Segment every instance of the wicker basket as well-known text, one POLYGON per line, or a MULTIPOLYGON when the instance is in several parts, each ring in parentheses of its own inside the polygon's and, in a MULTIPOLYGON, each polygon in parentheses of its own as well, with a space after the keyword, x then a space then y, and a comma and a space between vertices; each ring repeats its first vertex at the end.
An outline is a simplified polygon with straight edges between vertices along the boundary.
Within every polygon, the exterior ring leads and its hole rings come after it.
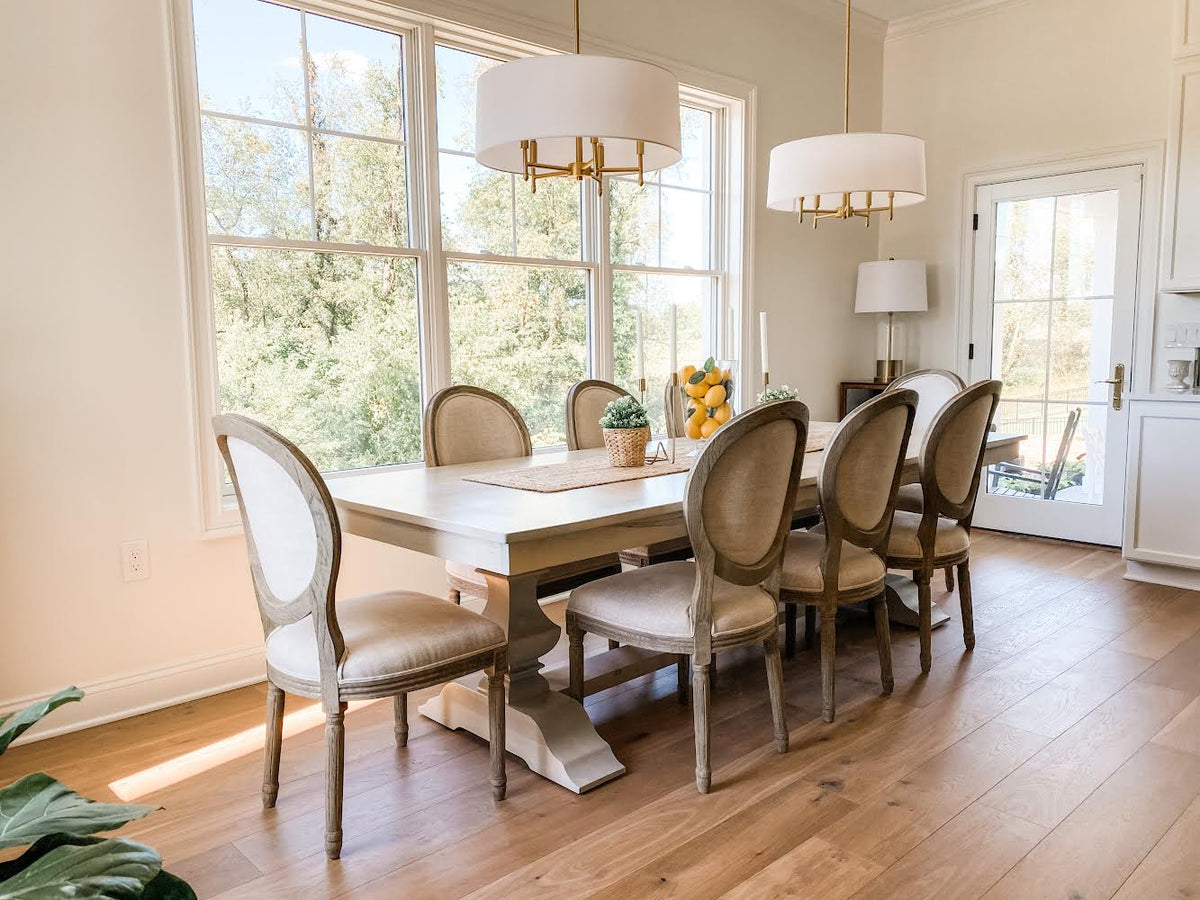
POLYGON ((604 428, 603 434, 610 464, 614 467, 642 467, 645 463, 645 452, 649 436, 649 428, 610 429, 604 428))

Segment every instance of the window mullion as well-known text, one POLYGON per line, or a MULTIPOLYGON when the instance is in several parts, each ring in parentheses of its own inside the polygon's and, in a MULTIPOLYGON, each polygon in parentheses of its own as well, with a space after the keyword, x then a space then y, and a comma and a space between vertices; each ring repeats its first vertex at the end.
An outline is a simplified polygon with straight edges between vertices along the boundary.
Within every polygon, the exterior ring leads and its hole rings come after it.
POLYGON ((307 14, 302 11, 300 15, 301 35, 301 52, 302 79, 304 87, 306 148, 308 157, 308 164, 311 236, 314 241, 319 240, 320 236, 317 227, 317 209, 315 191, 315 153, 313 145, 314 137, 313 131, 314 125, 309 74, 309 57, 306 28, 307 14))
POLYGON ((588 189, 583 190, 582 208, 584 220, 584 260, 596 265, 590 274, 589 346, 591 377, 613 382, 615 370, 613 355, 613 299, 609 233, 610 183, 606 183, 603 197, 598 196, 596 191, 588 189))

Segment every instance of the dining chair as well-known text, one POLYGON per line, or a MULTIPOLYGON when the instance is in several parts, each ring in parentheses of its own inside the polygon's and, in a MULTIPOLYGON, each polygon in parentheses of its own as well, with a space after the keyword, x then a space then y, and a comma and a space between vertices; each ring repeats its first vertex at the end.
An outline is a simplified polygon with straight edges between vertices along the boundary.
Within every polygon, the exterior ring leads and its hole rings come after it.
MULTIPOLYGON (((908 389, 917 391, 919 398, 911 442, 913 446, 919 448, 925 434, 933 420, 944 404, 966 387, 964 380, 953 371, 931 368, 914 371, 898 378, 890 383, 885 391, 908 389)), ((895 508, 920 513, 923 507, 923 490, 919 482, 900 486, 895 508)), ((946 591, 954 591, 954 569, 948 566, 945 570, 946 591)))
POLYGON ((792 531, 785 545, 779 595, 785 606, 785 642, 788 655, 794 656, 797 608, 805 607, 806 645, 811 646, 817 610, 820 614, 820 644, 824 722, 835 721, 835 660, 837 607, 867 600, 874 616, 883 691, 889 695, 893 690, 889 621, 884 596, 886 569, 884 557, 918 398, 913 390, 888 391, 857 407, 842 422, 826 447, 818 475, 818 490, 823 522, 811 531, 792 531))
POLYGON ((761 643, 764 649, 777 750, 787 752, 788 734, 785 720, 777 622, 779 574, 783 548, 790 526, 805 449, 809 417, 808 408, 798 401, 763 406, 733 418, 710 438, 688 477, 682 506, 696 561, 674 561, 636 569, 586 584, 570 592, 566 614, 571 696, 583 699, 583 639, 588 632, 654 651, 687 654, 691 659, 696 758, 696 787, 707 794, 711 786, 709 704, 709 668, 715 651, 761 643))
POLYGON ((920 477, 924 500, 921 513, 898 509, 894 514, 887 547, 887 567, 912 570, 918 589, 920 636, 921 671, 928 673, 931 666, 931 581, 933 570, 954 566, 958 569, 958 588, 966 649, 974 649, 973 613, 969 567, 971 522, 977 497, 986 442, 1000 398, 1001 381, 983 381, 963 390, 942 407, 925 434, 919 457, 920 477))
POLYGON ((577 382, 568 390, 566 402, 566 426, 568 450, 601 448, 605 446, 602 428, 599 423, 609 403, 621 397, 631 396, 629 392, 617 385, 602 380, 590 379, 577 382))
MULTIPOLYGON (((424 460, 429 467, 528 457, 532 454, 532 443, 528 429, 520 413, 507 400, 488 390, 468 385, 456 385, 437 392, 428 403, 423 423, 424 460)), ((614 554, 555 567, 544 573, 538 584, 538 596, 543 597, 563 592, 587 580, 619 572, 621 566, 614 554)), ((448 560, 445 565, 450 599, 458 605, 464 596, 487 601, 487 580, 472 566, 448 560)))
POLYGON ((280 434, 249 418, 225 413, 212 419, 216 440, 233 483, 243 524, 251 573, 264 630, 267 677, 266 747, 262 799, 265 809, 277 802, 285 692, 319 700, 326 717, 325 850, 331 860, 341 856, 345 718, 348 700, 394 697, 394 737, 398 748, 407 746, 407 693, 481 671, 487 672, 489 690, 492 797, 501 801, 505 794, 505 677, 507 673, 507 639, 502 627, 478 614, 435 597, 411 591, 389 591, 335 601, 341 550, 341 531, 332 499, 318 471, 302 452, 280 434))

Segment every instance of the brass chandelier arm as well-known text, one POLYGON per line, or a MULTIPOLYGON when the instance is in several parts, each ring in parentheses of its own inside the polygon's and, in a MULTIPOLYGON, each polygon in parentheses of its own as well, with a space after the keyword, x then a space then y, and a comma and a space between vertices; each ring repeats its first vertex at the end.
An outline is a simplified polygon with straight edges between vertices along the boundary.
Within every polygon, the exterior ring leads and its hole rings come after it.
POLYGON ((871 215, 887 213, 889 221, 894 220, 894 191, 887 191, 888 201, 886 205, 873 206, 873 191, 866 191, 866 205, 862 207, 854 207, 851 203, 851 193, 843 193, 841 202, 837 207, 824 209, 820 208, 820 196, 815 197, 812 207, 806 207, 805 203, 808 198, 798 197, 796 205, 799 223, 803 223, 806 215, 812 216, 813 229, 816 229, 819 221, 826 218, 847 219, 854 217, 862 217, 865 221, 865 227, 870 227, 871 215))
POLYGON ((541 162, 538 158, 537 140, 521 140, 522 166, 523 180, 532 182, 532 188, 535 193, 537 181, 551 177, 574 177, 578 182, 588 177, 598 183, 600 195, 603 191, 603 176, 618 174, 637 174, 639 187, 644 184, 644 142, 639 140, 636 144, 637 166, 610 167, 605 165, 603 144, 598 137, 590 137, 592 156, 585 160, 583 152, 583 138, 577 137, 575 141, 575 161, 564 165, 541 162))

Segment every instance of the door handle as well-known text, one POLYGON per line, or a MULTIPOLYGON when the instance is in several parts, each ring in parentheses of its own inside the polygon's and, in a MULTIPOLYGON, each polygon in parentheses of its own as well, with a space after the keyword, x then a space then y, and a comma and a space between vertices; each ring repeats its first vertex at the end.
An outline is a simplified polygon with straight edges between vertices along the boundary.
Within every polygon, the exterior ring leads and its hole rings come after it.
POLYGON ((1119 363, 1114 366, 1114 377, 1110 379, 1105 379, 1094 382, 1098 384, 1101 383, 1112 385, 1112 406, 1114 410, 1120 410, 1122 407, 1122 402, 1125 374, 1125 364, 1119 363))

